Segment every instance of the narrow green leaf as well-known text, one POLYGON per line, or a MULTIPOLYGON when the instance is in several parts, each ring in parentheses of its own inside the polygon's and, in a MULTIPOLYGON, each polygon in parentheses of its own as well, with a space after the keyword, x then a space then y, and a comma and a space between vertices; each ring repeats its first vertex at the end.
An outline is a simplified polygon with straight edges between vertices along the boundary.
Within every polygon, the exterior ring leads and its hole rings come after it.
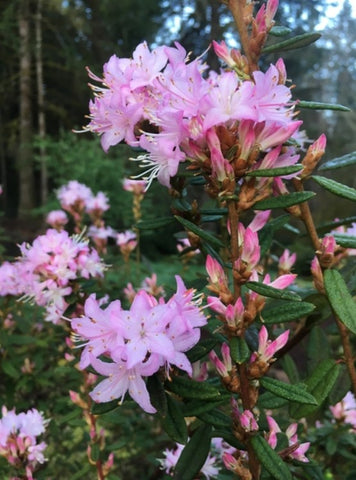
POLYGON ((267 391, 265 392, 259 396, 258 402, 258 406, 263 409, 275 409, 283 407, 289 403, 290 402, 286 399, 279 397, 278 397, 270 392, 267 391))
POLYGON ((315 309, 315 305, 311 303, 305 302, 283 302, 283 304, 271 308, 267 310, 262 310, 261 317, 264 323, 269 324, 278 323, 282 323, 294 321, 302 318, 310 313, 315 309))
POLYGON ((183 408, 183 413, 185 417, 189 417, 198 416, 207 412, 209 412, 219 406, 225 402, 225 397, 217 401, 197 400, 193 400, 186 403, 183 408))
POLYGON ((307 390, 317 401, 317 406, 309 405, 290 405, 290 412, 291 416, 298 419, 307 416, 317 410, 322 404, 329 394, 339 374, 340 366, 333 361, 328 359, 321 362, 319 364, 308 379, 304 382, 307 390))
POLYGON ((228 213, 228 209, 226 208, 213 208, 209 209, 201 209, 201 212, 200 210, 201 215, 220 215, 222 216, 228 213))
POLYGON ((172 440, 176 442, 181 444, 185 444, 187 440, 187 428, 182 410, 179 402, 170 396, 167 396, 167 411, 165 415, 161 417, 161 423, 163 428, 172 440))
POLYGON ((322 35, 318 33, 305 33, 275 44, 267 46, 263 48, 262 53, 271 53, 291 50, 307 46, 312 43, 318 40, 322 35))
POLYGON ((203 230, 199 227, 193 223, 179 216, 175 216, 176 220, 182 224, 185 228, 199 236, 200 238, 213 245, 217 247, 222 247, 225 245, 221 242, 222 241, 210 233, 206 231, 203 230))
POLYGON ((283 461, 279 455, 273 450, 264 438, 260 435, 257 435, 251 438, 251 443, 256 455, 265 469, 266 469, 273 479, 280 480, 292 480, 292 476, 287 465, 283 461))
POLYGON ((288 175, 303 170, 303 166, 300 164, 295 164, 297 165, 293 165, 285 167, 266 169, 259 169, 250 171, 246 173, 246 176, 257 177, 274 177, 288 175))
POLYGON ((263 296, 273 298, 284 300, 289 300, 301 302, 301 299, 297 293, 287 290, 281 290, 264 284, 260 282, 247 282, 245 285, 247 288, 263 296))
POLYGON ((1 367, 4 373, 5 373, 9 376, 15 379, 19 378, 21 371, 17 368, 15 367, 11 361, 12 360, 4 359, 3 359, 1 363, 1 367))
POLYGON ((97 443, 92 443, 91 446, 91 458, 95 463, 98 459, 99 460, 100 455, 100 451, 99 446, 97 443))
POLYGON ((150 230, 148 229, 154 230, 156 229, 165 227, 175 222, 173 217, 162 217, 160 218, 144 221, 140 221, 136 224, 136 228, 140 230, 150 230))
POLYGON ((346 226, 356 222, 356 216, 350 216, 352 217, 347 217, 332 221, 333 222, 328 222, 318 225, 317 228, 318 233, 323 233, 321 234, 327 233, 336 228, 339 226, 346 226))
POLYGON ((213 425, 214 427, 221 428, 231 428, 232 419, 224 413, 222 411, 215 408, 215 409, 205 412, 202 413, 198 415, 198 418, 204 422, 213 425))
POLYGON ((340 111, 349 112, 352 110, 351 109, 342 105, 338 104, 333 104, 325 103, 310 101, 300 101, 297 103, 297 107, 301 108, 317 110, 333 110, 340 111))
POLYGON ((275 395, 297 403, 317 405, 316 399, 302 387, 298 385, 294 385, 288 384, 272 378, 264 377, 260 379, 261 385, 267 390, 275 395))
POLYGON ((356 189, 342 184, 334 180, 319 176, 313 175, 311 178, 324 188, 334 194, 340 197, 348 199, 356 202, 356 189))
POLYGON ((165 385, 167 389, 183 398, 192 399, 206 399, 217 400, 221 398, 221 394, 217 388, 208 383, 204 382, 200 382, 190 379, 182 377, 173 377, 172 381, 166 381, 165 385))
POLYGON ((280 37, 290 34, 292 31, 289 27, 281 26, 275 26, 277 25, 273 26, 269 32, 269 34, 273 36, 280 37))
POLYGON ((286 373, 291 384, 297 384, 300 382, 300 378, 298 370, 295 362, 291 356, 291 355, 287 354, 283 356, 282 361, 282 366, 285 373, 286 373))
POLYGON ((329 269, 324 271, 324 282, 326 293, 332 308, 342 323, 350 330, 354 333, 356 333, 356 305, 340 273, 337 270, 329 269))
POLYGON ((215 338, 205 338, 207 339, 202 339, 199 343, 186 353, 187 356, 191 363, 193 363, 199 360, 206 355, 214 348, 217 343, 217 339, 215 338))
POLYGON ((330 353, 329 338, 325 331, 324 326, 315 325, 312 329, 308 337, 307 344, 307 354, 308 358, 307 365, 307 373, 310 374, 317 368, 321 361, 326 360, 330 358, 330 353))
POLYGON ((320 166, 318 170, 321 171, 333 170, 336 169, 351 166, 356 164, 356 151, 350 153, 340 157, 335 158, 326 162, 320 166))
POLYGON ((199 473, 206 460, 210 450, 211 436, 211 425, 201 425, 195 432, 183 450, 175 467, 174 476, 177 480, 194 480, 199 473))
POLYGON ((340 246, 344 248, 351 248, 356 249, 356 237, 354 236, 343 234, 335 233, 331 234, 334 236, 336 243, 340 246))
POLYGON ((230 348, 230 352, 232 360, 239 364, 243 363, 249 358, 250 354, 250 350, 244 338, 240 337, 232 337, 229 342, 230 348))
POLYGON ((253 207, 256 210, 264 210, 280 208, 287 208, 292 206, 306 201, 312 198, 316 194, 313 192, 306 191, 302 192, 294 192, 289 194, 281 195, 277 197, 271 197, 267 199, 256 202, 253 207))
POLYGON ((156 375, 152 375, 148 377, 146 386, 150 397, 151 403, 161 415, 165 416, 167 412, 167 397, 164 388, 163 384, 157 373, 156 375))

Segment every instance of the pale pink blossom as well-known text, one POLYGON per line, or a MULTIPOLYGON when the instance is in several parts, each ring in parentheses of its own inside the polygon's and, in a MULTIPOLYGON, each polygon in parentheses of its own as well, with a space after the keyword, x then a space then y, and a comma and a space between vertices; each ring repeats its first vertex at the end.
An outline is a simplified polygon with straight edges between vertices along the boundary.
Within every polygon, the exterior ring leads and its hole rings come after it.
POLYGON ((274 356, 277 351, 284 347, 288 340, 289 336, 289 330, 287 330, 280 335, 273 341, 268 338, 268 332, 265 326, 263 324, 258 335, 259 341, 258 348, 257 352, 253 353, 250 360, 250 363, 254 362, 257 359, 266 363, 270 363, 274 360, 274 356))

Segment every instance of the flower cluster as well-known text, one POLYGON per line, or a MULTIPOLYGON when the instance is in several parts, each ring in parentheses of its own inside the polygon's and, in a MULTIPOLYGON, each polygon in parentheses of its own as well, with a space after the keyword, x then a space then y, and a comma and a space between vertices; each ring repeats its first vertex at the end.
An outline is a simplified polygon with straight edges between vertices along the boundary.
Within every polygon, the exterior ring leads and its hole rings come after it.
POLYGON ((38 463, 43 464, 46 460, 43 453, 47 446, 45 442, 38 443, 38 437, 44 433, 48 420, 43 419, 43 414, 34 409, 16 414, 15 410, 8 411, 4 405, 2 408, 2 417, 0 420, 0 455, 6 458, 9 463, 17 468, 24 468, 26 471, 26 479, 33 480, 32 474, 38 463))
POLYGON ((172 365, 192 375, 192 366, 185 354, 200 340, 200 327, 206 324, 206 319, 194 298, 195 290, 186 288, 181 278, 176 275, 177 291, 166 303, 162 298, 158 300, 143 289, 137 293, 129 310, 124 310, 118 300, 112 302, 103 310, 93 294, 86 301, 84 307, 84 317, 71 319, 72 328, 84 347, 79 366, 83 369, 90 365, 101 375, 108 377, 99 383, 90 396, 97 402, 106 402, 118 398, 123 401, 126 391, 148 414, 156 411, 151 403, 143 377, 151 376, 163 367, 168 376, 172 365), (98 358, 101 354, 111 358, 111 363, 98 358))
POLYGON ((45 320, 55 323, 59 322, 68 305, 65 297, 72 293, 72 282, 78 278, 89 278, 103 275, 105 267, 95 250, 89 248, 88 242, 78 237, 70 237, 66 231, 59 232, 50 228, 45 234, 37 237, 32 244, 23 243, 20 247, 22 255, 18 261, 11 264, 6 261, 0 268, 0 294, 23 295, 23 299, 33 300, 37 305, 45 307, 46 311, 45 320))
MULTIPOLYGON (((156 176, 160 184, 170 187, 170 178, 177 174, 179 163, 188 161, 220 182, 250 168, 268 168, 294 165, 298 159, 293 146, 281 150, 281 145, 297 133, 302 122, 294 119, 294 104, 291 100, 291 91, 285 84, 286 79, 285 68, 282 60, 270 66, 266 72, 257 71, 250 75, 239 76, 238 70, 205 73, 206 67, 199 58, 189 62, 186 50, 176 42, 175 47, 161 46, 150 51, 146 43, 142 43, 134 50, 132 58, 119 58, 114 54, 104 66, 102 79, 89 71, 89 76, 103 86, 92 86, 96 98, 89 103, 90 121, 85 130, 99 133, 104 151, 124 140, 131 146, 140 147, 149 152, 136 158, 148 170, 144 173, 149 185, 156 176), (237 145, 237 153, 234 158, 228 158, 228 152, 232 145, 237 145), (258 152, 269 152, 263 159, 258 159, 258 152)), ((215 52, 224 60, 228 54, 226 46, 213 42, 215 52)), ((270 180, 263 178, 260 183, 266 184, 270 180)))
MULTIPOLYGON (((288 440, 288 448, 286 448, 284 452, 280 452, 280 456, 288 458, 297 460, 305 463, 310 461, 305 455, 310 446, 310 442, 300 443, 298 439, 297 431, 298 425, 297 423, 292 423, 294 424, 289 425, 285 432, 288 440)), ((270 446, 274 449, 276 448, 278 439, 276 434, 281 433, 281 429, 275 420, 271 416, 267 415, 266 416, 270 431, 267 434, 267 440, 270 446)))

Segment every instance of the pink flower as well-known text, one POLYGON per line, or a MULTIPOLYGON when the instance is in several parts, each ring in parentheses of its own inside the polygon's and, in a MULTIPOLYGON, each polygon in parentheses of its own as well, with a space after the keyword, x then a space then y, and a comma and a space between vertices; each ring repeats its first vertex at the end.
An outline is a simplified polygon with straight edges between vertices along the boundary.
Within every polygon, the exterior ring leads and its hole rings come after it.
POLYGON ((217 371, 221 377, 228 377, 232 369, 232 362, 230 354, 230 350, 228 344, 223 343, 221 349, 222 356, 223 358, 223 362, 219 358, 213 349, 209 353, 209 358, 215 367, 217 371))
POLYGON ((264 362, 269 363, 273 362, 273 357, 275 353, 279 350, 284 347, 288 340, 289 334, 289 330, 287 330, 276 338, 273 342, 268 337, 268 332, 265 326, 263 325, 260 330, 259 335, 259 340, 258 351, 251 356, 250 363, 251 363, 257 359, 264 362))
POLYGON ((356 403, 354 395, 349 391, 342 400, 335 405, 329 407, 333 415, 336 420, 342 422, 352 425, 354 431, 356 431, 356 403))
POLYGON ((50 212, 49 213, 46 218, 46 221, 50 226, 59 230, 64 227, 68 221, 68 218, 66 214, 63 210, 54 210, 50 212))
POLYGON ((290 272, 296 260, 296 253, 291 254, 289 250, 287 249, 286 248, 279 259, 278 266, 279 271, 285 273, 290 272))
POLYGON ((154 371, 152 368, 150 360, 144 364, 128 369, 124 361, 119 361, 112 363, 105 362, 93 357, 90 362, 93 367, 100 375, 108 377, 100 382, 90 394, 94 401, 102 403, 111 401, 120 397, 120 402, 122 403, 127 392, 128 391, 132 399, 147 413, 155 413, 156 409, 152 406, 146 386, 142 376, 153 375, 154 371))
POLYGON ((127 191, 131 192, 137 195, 143 194, 144 193, 146 189, 147 183, 145 180, 137 180, 125 178, 123 182, 123 189, 127 191))

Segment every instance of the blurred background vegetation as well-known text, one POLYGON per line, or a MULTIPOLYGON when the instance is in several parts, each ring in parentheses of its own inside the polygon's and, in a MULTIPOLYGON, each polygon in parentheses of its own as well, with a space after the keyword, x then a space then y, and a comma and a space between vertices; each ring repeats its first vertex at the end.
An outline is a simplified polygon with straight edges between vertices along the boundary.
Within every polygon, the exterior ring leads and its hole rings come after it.
MULTIPOLYGON (((129 175, 136 167, 129 162, 130 152, 124 147, 114 149, 107 156, 90 134, 76 135, 70 131, 85 125, 90 93, 85 65, 100 77, 103 65, 111 55, 128 56, 139 42, 146 40, 151 45, 179 41, 196 56, 206 50, 212 39, 224 39, 232 46, 238 46, 231 19, 225 6, 216 0, 179 0, 172 2, 165 0, 123 0, 119 2, 87 0, 0 0, 0 89, 2 100, 0 107, 0 182, 4 191, 0 199, 4 223, 16 242, 18 236, 31 237, 41 225, 41 214, 53 205, 53 189, 74 178, 87 184, 94 190, 104 189, 114 204, 113 228, 129 223, 121 186, 122 175, 129 175)), ((296 86, 294 95, 299 99, 340 103, 348 106, 354 111, 347 113, 303 110, 308 137, 314 139, 324 131, 329 139, 325 160, 340 156, 356 149, 356 20, 351 1, 315 0, 282 0, 276 23, 292 28, 294 34, 312 31, 322 31, 322 38, 300 54, 295 51, 284 55, 289 77, 296 86)), ((331 194, 321 193, 313 207, 319 220, 327 221, 338 215, 331 194)), ((335 178, 355 187, 356 178, 348 169, 343 169, 343 178, 335 178)), ((155 214, 167 207, 154 193, 148 201, 155 204, 155 214)), ((213 53, 210 49, 206 55, 206 61, 215 69, 220 68, 213 53)), ((345 200, 341 207, 345 216, 352 215, 350 202, 345 200)), ((277 60, 277 55, 265 55, 266 65, 277 60)))

